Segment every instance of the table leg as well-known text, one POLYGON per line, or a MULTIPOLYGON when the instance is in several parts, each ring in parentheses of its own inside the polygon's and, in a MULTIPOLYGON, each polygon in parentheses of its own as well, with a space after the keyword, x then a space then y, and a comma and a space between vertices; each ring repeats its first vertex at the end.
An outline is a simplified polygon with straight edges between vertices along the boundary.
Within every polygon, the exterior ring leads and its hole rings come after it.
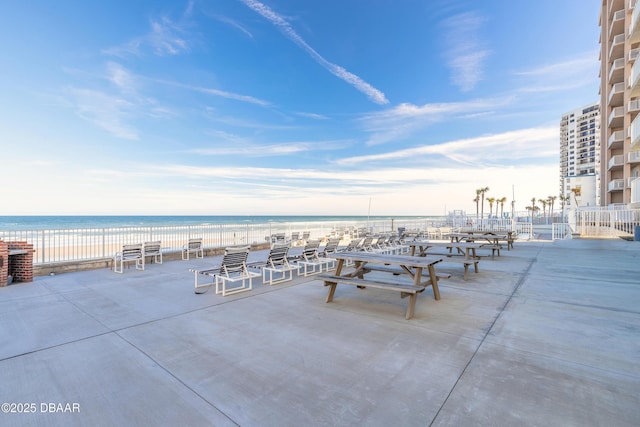
POLYGON ((438 285, 438 279, 433 265, 429 265, 428 268, 431 284, 433 289, 434 297, 436 300, 440 300, 440 295, 438 285))
MULTIPOLYGON (((329 289, 328 294, 326 299, 326 303, 332 302, 335 292, 337 285, 337 283, 333 282, 329 282, 325 281, 325 286, 329 286, 329 289)), ((343 259, 339 259, 337 264, 336 267, 335 276, 339 276, 341 273, 345 260, 343 259)))

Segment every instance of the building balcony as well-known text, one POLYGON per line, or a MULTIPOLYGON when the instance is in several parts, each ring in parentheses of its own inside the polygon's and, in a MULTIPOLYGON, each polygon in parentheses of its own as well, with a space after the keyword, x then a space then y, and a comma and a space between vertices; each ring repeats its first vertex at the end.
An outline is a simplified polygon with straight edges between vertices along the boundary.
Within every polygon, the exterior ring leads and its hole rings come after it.
POLYGON ((630 146, 631 149, 640 149, 640 116, 636 116, 636 117, 632 122, 629 128, 630 146))
POLYGON ((631 68, 629 79, 629 85, 630 91, 629 96, 636 97, 640 96, 640 61, 635 61, 631 68))
POLYGON ((640 163, 640 151, 634 151, 628 153, 628 163, 633 163, 631 164, 640 163))
POLYGON ((613 37, 609 53, 609 58, 621 58, 624 54, 624 44, 626 39, 625 34, 619 34, 613 37))
POLYGON ((608 140, 608 149, 612 149, 621 148, 624 140, 624 131, 620 130, 616 131, 614 131, 611 135, 608 140))
POLYGON ((624 107, 616 107, 611 110, 609 116, 608 128, 619 128, 623 127, 624 119, 624 107))
POLYGON ((612 179, 608 184, 608 190, 609 192, 616 191, 620 191, 624 190, 625 180, 623 179, 612 179))
POLYGON ((638 55, 640 55, 640 48, 630 49, 628 56, 628 60, 631 64, 632 63, 638 58, 638 55))
POLYGON ((632 121, 640 111, 640 99, 631 99, 627 104, 627 112, 630 116, 630 120, 632 121))
POLYGON ((608 102, 609 107, 615 107, 623 105, 624 91, 625 87, 624 86, 624 82, 620 82, 613 85, 610 92, 609 97, 609 104, 608 102))
POLYGON ((640 41, 640 27, 639 23, 640 13, 640 7, 634 7, 630 25, 629 30, 629 39, 630 43, 635 43, 640 41))
POLYGON ((622 155, 613 155, 609 161, 608 166, 609 170, 621 168, 624 166, 624 156, 622 155))
MULTIPOLYGON (((625 81, 624 80, 624 76, 625 60, 624 58, 619 58, 612 62, 611 68, 609 74, 609 83, 613 85, 613 84, 625 81)), ((636 65, 637 62, 633 64, 636 65)))
POLYGON ((633 203, 640 203, 640 178, 631 178, 631 182, 630 185, 631 191, 630 202, 633 203))
POLYGON ((613 37, 620 34, 624 34, 624 27, 626 11, 623 9, 617 11, 613 14, 609 29, 609 37, 613 37))

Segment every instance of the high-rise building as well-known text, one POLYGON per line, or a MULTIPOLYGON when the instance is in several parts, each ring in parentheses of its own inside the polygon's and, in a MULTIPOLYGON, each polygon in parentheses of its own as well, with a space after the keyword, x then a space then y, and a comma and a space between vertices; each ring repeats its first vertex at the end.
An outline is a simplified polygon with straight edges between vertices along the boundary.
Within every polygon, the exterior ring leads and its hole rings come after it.
POLYGON ((600 55, 601 135, 602 148, 601 161, 601 206, 620 205, 640 205, 640 124, 640 57, 640 4, 635 0, 603 0, 599 22, 601 29, 600 41, 601 49, 600 55))
POLYGON ((567 207, 584 206, 600 206, 600 103, 597 102, 564 114, 560 123, 560 194, 565 197, 567 207))

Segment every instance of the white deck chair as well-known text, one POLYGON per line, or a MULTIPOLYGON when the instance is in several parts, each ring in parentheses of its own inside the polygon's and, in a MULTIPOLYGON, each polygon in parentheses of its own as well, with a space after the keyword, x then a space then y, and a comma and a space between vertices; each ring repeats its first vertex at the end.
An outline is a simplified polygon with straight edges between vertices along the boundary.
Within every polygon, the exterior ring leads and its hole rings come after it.
POLYGON ((208 291, 211 286, 215 284, 216 294, 220 294, 224 296, 251 290, 252 288, 252 279, 261 275, 248 270, 246 262, 249 252, 249 246, 233 247, 226 248, 221 265, 217 268, 206 270, 201 270, 189 269, 195 274, 195 293, 200 294, 208 291), (198 280, 199 275, 205 275, 213 278, 213 283, 200 284, 198 280), (240 281, 240 285, 228 289, 227 282, 235 283, 240 281))
POLYGON ((295 263, 298 269, 298 274, 302 274, 306 277, 314 274, 318 274, 322 272, 325 263, 319 256, 318 252, 319 244, 319 240, 312 240, 306 244, 301 255, 295 258, 295 263))
POLYGON ((145 242, 143 246, 143 251, 144 257, 153 257, 153 261, 162 265, 163 261, 161 246, 161 241, 151 241, 149 242, 145 242))
POLYGON ((203 238, 192 238, 183 246, 182 253, 182 260, 189 260, 190 254, 194 253, 196 258, 203 258, 204 254, 203 253, 203 238))
POLYGON ((287 258, 289 249, 289 245, 274 245, 270 251, 266 263, 254 263, 247 266, 250 268, 257 268, 262 270, 263 283, 270 285, 273 285, 287 281, 291 281, 293 278, 293 271, 297 269, 297 267, 290 264, 287 258))
POLYGON ((135 263, 136 270, 144 270, 144 263, 143 248, 142 244, 129 244, 123 246, 121 251, 116 253, 114 257, 114 272, 119 273, 123 273, 123 268, 125 263, 135 263))

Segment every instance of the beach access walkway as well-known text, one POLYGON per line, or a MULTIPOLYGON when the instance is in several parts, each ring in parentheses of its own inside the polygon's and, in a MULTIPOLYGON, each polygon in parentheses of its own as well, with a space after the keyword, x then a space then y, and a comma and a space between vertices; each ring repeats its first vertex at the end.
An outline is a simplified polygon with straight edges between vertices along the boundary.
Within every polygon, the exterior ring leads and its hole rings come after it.
MULTIPOLYGON (((334 303, 325 303, 327 289, 317 277, 302 277, 271 287, 257 281, 252 291, 222 298, 213 291, 195 296, 191 269, 213 266, 220 256, 147 265, 143 272, 125 268, 124 275, 105 269, 38 277, 32 282, 0 288, 0 426, 46 425, 51 426, 357 426, 638 426, 640 408, 640 241, 578 239, 574 240, 517 242, 515 248, 492 260, 485 256, 479 273, 464 281, 458 265, 436 266, 453 276, 440 281, 440 301, 424 294, 418 299, 412 320, 405 320, 406 301, 380 290, 338 286, 334 303)), ((266 251, 250 253, 249 262, 266 258, 266 251)))

